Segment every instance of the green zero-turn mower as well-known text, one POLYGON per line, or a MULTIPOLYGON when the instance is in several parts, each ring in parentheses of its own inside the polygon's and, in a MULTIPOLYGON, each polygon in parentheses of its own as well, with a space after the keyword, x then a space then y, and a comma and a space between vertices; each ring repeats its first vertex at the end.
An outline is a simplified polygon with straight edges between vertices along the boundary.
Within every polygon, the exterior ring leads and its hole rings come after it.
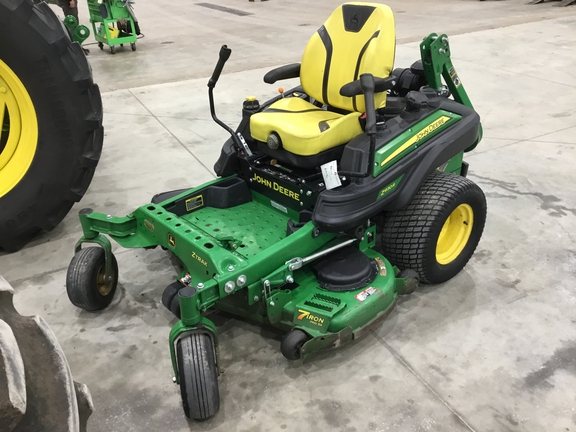
POLYGON ((463 153, 476 147, 481 137, 480 121, 450 60, 448 36, 432 34, 421 43, 421 59, 407 69, 392 69, 395 51, 395 30, 391 8, 377 3, 347 3, 339 6, 308 42, 301 62, 273 69, 263 77, 266 83, 299 76, 301 85, 261 104, 251 96, 244 102, 241 122, 235 132, 215 116, 213 90, 231 50, 223 45, 213 76, 208 81, 211 115, 230 135, 214 168, 219 178, 192 189, 162 193, 124 218, 83 210, 79 213, 84 235, 79 241, 67 274, 67 292, 73 304, 87 310, 103 309, 112 301, 118 278, 118 268, 106 235, 127 248, 165 247, 182 261, 182 272, 164 291, 161 302, 180 319, 170 332, 169 344, 176 381, 180 386, 185 414, 197 420, 213 416, 219 409, 217 327, 203 314, 212 307, 264 324, 271 325, 286 331, 279 349, 288 360, 297 360, 323 349, 338 347, 359 337, 390 313, 400 295, 411 293, 421 282, 437 284, 454 277, 470 259, 482 234, 486 213, 485 196, 479 187, 465 177, 468 166, 463 160, 463 153), (80 248, 87 243, 96 243, 99 247, 80 248))

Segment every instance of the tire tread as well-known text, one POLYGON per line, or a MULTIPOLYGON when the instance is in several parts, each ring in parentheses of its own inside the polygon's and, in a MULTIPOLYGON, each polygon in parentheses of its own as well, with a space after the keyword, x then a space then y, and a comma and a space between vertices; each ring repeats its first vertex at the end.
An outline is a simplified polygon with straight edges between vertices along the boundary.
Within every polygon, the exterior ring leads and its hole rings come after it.
MULTIPOLYGON (((75 119, 74 126, 63 125, 58 140, 62 145, 81 146, 78 156, 70 166, 70 171, 63 180, 64 185, 49 191, 52 199, 49 205, 42 205, 33 212, 25 210, 35 198, 20 195, 15 205, 12 198, 10 204, 0 204, 0 206, 12 210, 0 213, 0 247, 8 251, 13 251, 23 246, 33 233, 42 229, 48 231, 54 228, 66 215, 74 203, 79 201, 84 195, 92 179, 101 154, 103 140, 102 105, 99 87, 93 82, 91 68, 79 44, 71 40, 63 25, 47 4, 43 2, 36 4, 29 0, 5 0, 0 3, 0 28, 8 24, 17 25, 19 29, 37 33, 45 43, 43 59, 30 65, 37 73, 36 76, 46 90, 53 89, 53 98, 54 113, 64 110, 63 102, 59 96, 59 88, 56 82, 54 62, 59 63, 70 80, 69 90, 75 99, 74 106, 81 114, 75 119), (86 137, 81 143, 71 140, 67 127, 74 128, 76 136, 86 137), (28 217, 19 217, 23 209, 28 217), (75 124, 77 118, 81 118, 79 126, 75 124)), ((22 47, 15 46, 9 49, 20 50, 22 47)), ((58 71, 58 77, 63 75, 58 71)))
POLYGON ((217 382, 217 373, 211 337, 203 333, 192 333, 179 341, 177 347, 177 353, 182 399, 184 410, 187 417, 197 420, 205 420, 215 415, 219 408, 220 403, 217 382), (184 359, 190 359, 186 363, 184 359))
POLYGON ((111 292, 107 297, 102 297, 99 293, 95 293, 95 287, 94 282, 98 271, 104 263, 105 257, 104 249, 97 247, 89 247, 79 251, 73 258, 68 268, 66 279, 66 288, 69 299, 73 305, 87 311, 94 311, 103 309, 110 303, 114 296, 118 275, 118 269, 115 257, 112 254, 114 277, 114 284, 111 292))
MULTIPOLYGON (((450 204, 457 200, 462 194, 475 193, 479 192, 482 196, 485 210, 485 198, 477 185, 467 178, 452 174, 435 171, 425 181, 410 203, 405 209, 385 215, 381 227, 381 236, 380 241, 382 252, 391 263, 401 269, 411 269, 416 271, 423 282, 434 283, 435 278, 430 272, 430 268, 428 264, 427 253, 431 242, 436 240, 431 238, 437 228, 438 218, 450 204)), ((483 229, 485 217, 477 221, 481 224, 480 233, 483 229)), ((463 268, 470 258, 471 254, 462 264, 463 268)))

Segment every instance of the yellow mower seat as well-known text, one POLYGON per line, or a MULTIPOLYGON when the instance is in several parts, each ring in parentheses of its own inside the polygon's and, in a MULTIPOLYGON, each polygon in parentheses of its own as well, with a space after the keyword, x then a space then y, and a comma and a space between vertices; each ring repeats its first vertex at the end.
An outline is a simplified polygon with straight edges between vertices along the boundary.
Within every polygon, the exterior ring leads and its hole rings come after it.
POLYGON ((252 116, 250 126, 253 138, 262 142, 266 142, 270 134, 274 132, 280 136, 284 149, 292 153, 303 156, 314 155, 338 145, 348 142, 363 131, 357 118, 361 115, 356 112, 346 115, 339 114, 321 109, 298 97, 288 97, 280 100, 271 105, 269 109, 264 112, 252 116))
MULTIPOLYGON (((393 14, 390 8, 384 4, 355 2, 344 4, 337 8, 308 42, 303 55, 300 68, 300 81, 305 93, 326 106, 335 108, 350 114, 341 114, 328 110, 323 110, 297 97, 286 97, 272 104, 264 111, 250 116, 250 127, 252 138, 265 143, 272 132, 280 137, 283 149, 299 156, 311 156, 348 142, 362 132, 358 117, 365 111, 364 96, 344 97, 339 94, 342 86, 358 79, 362 73, 370 73, 376 77, 384 78, 390 75, 394 63, 395 47, 395 31, 393 14)), ((386 92, 375 94, 375 108, 385 107, 386 92)))

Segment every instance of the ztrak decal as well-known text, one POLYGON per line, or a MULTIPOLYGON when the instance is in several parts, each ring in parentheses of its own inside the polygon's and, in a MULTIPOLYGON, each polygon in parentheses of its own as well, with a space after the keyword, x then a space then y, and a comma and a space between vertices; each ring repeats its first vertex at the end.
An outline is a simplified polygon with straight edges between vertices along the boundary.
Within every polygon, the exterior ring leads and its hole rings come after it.
POLYGON ((393 182, 388 185, 381 190, 378 195, 378 199, 380 199, 387 195, 396 189, 398 185, 402 179, 403 175, 402 175, 393 182))
POLYGON ((198 208, 204 206, 203 197, 203 195, 197 195, 186 200, 185 203, 186 207, 186 211, 189 212, 198 208))
POLYGON ((289 197, 296 201, 300 201, 299 193, 297 193, 280 185, 276 182, 265 178, 258 175, 258 174, 254 173, 252 180, 253 181, 263 185, 271 189, 289 197))
POLYGON ((325 321, 325 318, 322 318, 318 316, 311 314, 311 312, 305 310, 299 309, 298 308, 299 315, 297 316, 297 320, 303 321, 303 320, 310 324, 311 324, 322 327, 325 321))
POLYGON ((177 246, 176 245, 176 241, 175 238, 172 234, 168 234, 168 243, 173 247, 177 246))
POLYGON ((199 256, 194 252, 192 252, 192 258, 196 259, 198 262, 205 266, 207 266, 207 261, 202 258, 199 256))

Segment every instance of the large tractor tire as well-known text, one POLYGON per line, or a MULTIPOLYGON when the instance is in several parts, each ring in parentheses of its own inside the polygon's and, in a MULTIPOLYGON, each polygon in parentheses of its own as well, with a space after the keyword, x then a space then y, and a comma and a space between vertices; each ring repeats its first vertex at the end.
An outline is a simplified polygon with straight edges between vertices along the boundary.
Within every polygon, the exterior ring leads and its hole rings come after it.
POLYGON ((0 276, 0 432, 86 432, 87 422, 93 411, 92 397, 86 385, 74 381, 65 355, 54 334, 41 316, 21 316, 15 308, 13 302, 14 289, 0 276))
POLYGON ((66 215, 74 203, 80 200, 89 186, 101 153, 103 137, 101 96, 97 85, 93 83, 91 69, 80 45, 71 41, 66 29, 46 3, 35 4, 30 0, 0 0, 0 127, 0 243, 0 247, 10 252, 19 249, 39 230, 52 230, 66 215))

